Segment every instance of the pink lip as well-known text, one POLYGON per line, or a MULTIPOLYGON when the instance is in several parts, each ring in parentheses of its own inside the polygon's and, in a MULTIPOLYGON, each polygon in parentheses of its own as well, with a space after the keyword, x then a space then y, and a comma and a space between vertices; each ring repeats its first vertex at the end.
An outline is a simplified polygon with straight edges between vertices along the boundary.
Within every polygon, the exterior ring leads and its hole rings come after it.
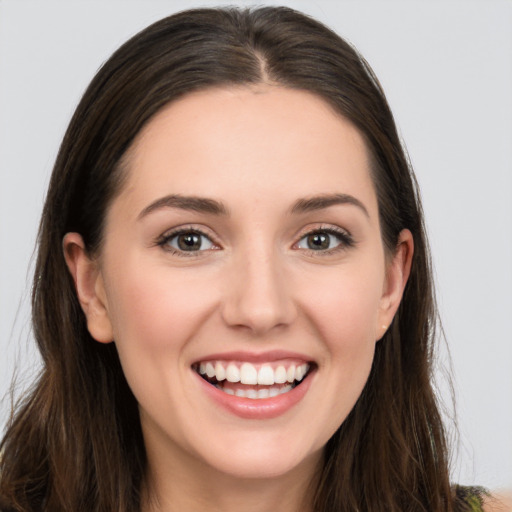
POLYGON ((194 364, 199 362, 203 362, 215 360, 222 360, 241 361, 253 363, 261 363, 289 359, 294 359, 309 362, 311 359, 302 354, 294 352, 278 350, 274 350, 261 353, 254 353, 242 351, 236 351, 212 354, 206 356, 197 360, 194 364))
MULTIPOLYGON (((254 399, 239 397, 227 394, 206 381, 192 369, 202 388, 209 397, 219 405, 229 412, 239 417, 246 419, 259 419, 259 420, 275 418, 285 413, 303 399, 310 387, 315 368, 303 379, 301 383, 288 392, 275 397, 260 399, 254 399)), ((227 354, 222 354, 223 359, 227 358, 227 354)), ((242 360, 247 360, 245 353, 242 360)), ((234 354, 230 354, 230 358, 234 354)))

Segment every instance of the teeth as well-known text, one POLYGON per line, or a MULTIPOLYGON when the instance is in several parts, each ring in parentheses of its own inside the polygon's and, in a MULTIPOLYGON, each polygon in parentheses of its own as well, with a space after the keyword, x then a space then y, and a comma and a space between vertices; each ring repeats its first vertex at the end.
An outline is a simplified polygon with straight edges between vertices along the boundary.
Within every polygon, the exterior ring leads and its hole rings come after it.
POLYGON ((292 389, 292 385, 287 385, 282 387, 273 387, 262 389, 257 390, 253 389, 240 389, 234 390, 227 388, 222 388, 221 386, 217 386, 217 388, 226 393, 230 395, 234 395, 238 397, 248 398, 256 400, 261 399, 278 396, 279 394, 283 394, 288 392, 292 389))
POLYGON ((235 364, 231 363, 227 366, 226 373, 226 378, 228 382, 230 382, 235 383, 240 381, 240 370, 235 364))
POLYGON ((258 377, 257 378, 258 384, 267 385, 273 385, 274 383, 274 373, 271 367, 267 365, 263 365, 260 369, 258 373, 258 377))
POLYGON ((280 394, 283 394, 289 392, 292 388, 292 386, 288 385, 285 386, 279 390, 280 394))
POLYGON ((257 393, 257 397, 258 399, 269 398, 269 389, 267 388, 262 388, 264 389, 259 389, 257 393))
POLYGON ((252 399, 257 399, 258 397, 258 391, 257 391, 253 389, 249 389, 244 393, 246 393, 246 397, 252 399))
POLYGON ((215 369, 212 363, 208 362, 207 364, 206 362, 206 375, 210 378, 214 377, 215 375, 215 369))
POLYGON ((280 384, 285 383, 287 380, 287 374, 286 370, 284 366, 278 366, 278 367, 275 372, 274 377, 274 382, 280 384))
POLYGON ((215 378, 219 382, 226 380, 232 383, 240 382, 246 385, 262 385, 271 386, 275 384, 283 384, 288 383, 292 384, 296 381, 300 382, 308 372, 310 365, 306 363, 301 365, 291 364, 287 368, 282 364, 274 368, 270 363, 264 364, 258 368, 253 364, 245 362, 240 365, 235 362, 226 363, 222 361, 209 361, 199 363, 197 370, 201 375, 205 375, 210 379, 215 378))
POLYGON ((226 379, 226 371, 223 366, 220 362, 217 362, 215 366, 215 375, 218 381, 222 381, 222 380, 226 379))
POLYGON ((240 369, 240 382, 243 384, 253 385, 257 384, 257 379, 258 375, 257 371, 253 365, 249 363, 243 363, 240 369))
POLYGON ((280 389, 276 387, 271 387, 269 390, 269 397, 274 397, 280 394, 280 389))

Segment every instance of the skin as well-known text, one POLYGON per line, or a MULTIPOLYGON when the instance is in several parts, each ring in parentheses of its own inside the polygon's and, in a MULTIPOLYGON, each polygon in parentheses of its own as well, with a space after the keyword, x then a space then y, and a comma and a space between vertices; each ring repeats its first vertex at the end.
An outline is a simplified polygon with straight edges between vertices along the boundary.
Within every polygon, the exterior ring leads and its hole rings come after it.
POLYGON ((100 343, 115 341, 126 377, 138 401, 149 466, 146 510, 188 510, 303 511, 309 509, 308 483, 315 482, 324 445, 351 411, 367 380, 376 346, 397 310, 409 272, 413 248, 412 234, 404 229, 395 254, 386 255, 382 244, 377 202, 363 139, 355 128, 311 93, 262 84, 256 87, 217 89, 193 93, 166 107, 149 122, 128 152, 128 181, 107 212, 104 243, 99 254, 89 257, 78 233, 68 233, 64 240, 64 251, 91 334, 100 343), (271 350, 289 350, 306 355, 316 368, 304 399, 283 414, 271 419, 245 419, 226 411, 205 394, 191 365, 209 354, 236 350, 256 355, 271 350), (147 211, 148 206, 168 194, 209 198, 223 203, 228 213, 221 215, 164 206, 147 211), (185 254, 176 252, 176 237, 163 245, 157 243, 176 226, 203 231, 203 250, 185 254), (337 204, 305 212, 290 211, 298 200, 335 193, 350 195, 361 204, 337 204), (328 249, 311 250, 306 234, 332 228, 353 239, 352 246, 333 234, 328 249))
POLYGON ((499 492, 492 492, 492 497, 487 499, 484 508, 485 512, 508 512, 512 511, 512 492, 508 491, 499 492))

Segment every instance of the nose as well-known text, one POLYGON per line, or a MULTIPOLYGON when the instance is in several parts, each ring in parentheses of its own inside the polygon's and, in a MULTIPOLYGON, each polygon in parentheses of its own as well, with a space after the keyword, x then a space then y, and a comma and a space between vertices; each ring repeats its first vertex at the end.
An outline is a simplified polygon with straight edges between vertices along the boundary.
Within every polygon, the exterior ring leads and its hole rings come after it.
POLYGON ((281 258, 270 251, 259 251, 253 250, 238 256, 230 269, 224 293, 224 299, 222 309, 222 315, 225 323, 230 326, 245 330, 254 335, 263 335, 276 328, 290 325, 296 316, 296 307, 290 289, 290 283, 281 258))

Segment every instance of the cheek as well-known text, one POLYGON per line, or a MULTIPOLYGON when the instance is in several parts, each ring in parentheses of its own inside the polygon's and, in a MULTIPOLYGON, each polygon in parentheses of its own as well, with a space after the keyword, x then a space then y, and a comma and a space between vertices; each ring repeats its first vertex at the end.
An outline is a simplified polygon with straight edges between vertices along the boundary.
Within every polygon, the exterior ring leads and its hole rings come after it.
POLYGON ((358 389, 363 387, 372 364, 377 333, 378 308, 379 304, 378 296, 373 289, 357 284, 351 286, 346 283, 343 287, 325 297, 323 301, 318 297, 315 308, 316 319, 315 324, 320 332, 328 353, 328 364, 340 370, 332 373, 334 377, 341 380, 346 389, 358 389))
POLYGON ((308 296, 302 296, 302 307, 306 317, 310 319, 309 325, 314 326, 316 336, 324 342, 324 356, 319 363, 327 380, 324 384, 325 398, 333 404, 331 411, 323 420, 329 433, 335 431, 347 416, 359 397, 366 383, 372 366, 377 336, 378 314, 384 276, 382 265, 353 266, 327 273, 323 279, 317 280, 316 285, 308 296))
POLYGON ((177 347, 191 336, 201 317, 208 314, 214 299, 214 287, 204 285, 205 278, 191 269, 173 269, 141 264, 139 265, 130 265, 123 276, 110 283, 108 296, 110 317, 112 321, 116 340, 123 344, 136 345, 146 349, 164 350, 173 346, 177 347))
POLYGON ((128 260, 117 266, 115 273, 110 273, 111 278, 107 288, 109 312, 114 331, 114 339, 125 376, 138 402, 153 417, 157 417, 163 411, 176 411, 183 405, 184 395, 176 396, 173 390, 178 388, 189 368, 184 364, 190 345, 200 326, 211 313, 215 299, 216 286, 205 286, 206 275, 190 269, 173 269, 160 265, 154 265, 138 260, 132 262, 128 260))
POLYGON ((179 404, 174 402, 176 398, 172 390, 178 386, 188 369, 184 362, 190 346, 199 327, 211 312, 215 287, 204 287, 205 277, 197 273, 151 265, 138 261, 139 264, 126 264, 122 272, 117 272, 117 278, 113 278, 109 285, 109 313, 113 326, 115 342, 125 376, 138 402, 154 409, 154 413, 159 410, 174 410, 179 404))
POLYGON ((351 350, 358 351, 362 344, 375 342, 378 328, 377 324, 384 277, 382 266, 377 263, 373 265, 353 265, 343 268, 331 269, 323 275, 315 275, 315 287, 308 286, 309 293, 301 295, 301 303, 306 315, 310 317, 314 326, 320 331, 333 356, 337 356, 339 348, 345 358, 351 350))

